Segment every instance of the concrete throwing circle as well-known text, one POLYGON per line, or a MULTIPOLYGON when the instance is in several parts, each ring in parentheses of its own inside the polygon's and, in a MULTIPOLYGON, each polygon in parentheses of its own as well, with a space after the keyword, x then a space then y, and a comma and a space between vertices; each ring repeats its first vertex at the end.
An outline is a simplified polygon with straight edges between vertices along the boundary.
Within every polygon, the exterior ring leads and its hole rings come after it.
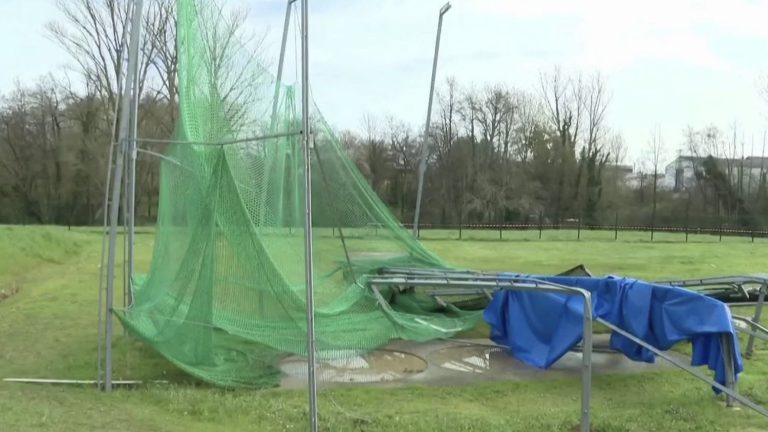
MULTIPOLYGON (((360 353, 353 351, 318 352, 317 377, 319 381, 343 383, 367 383, 386 382, 400 380, 424 371, 427 367, 427 362, 419 356, 399 351, 387 350, 377 350, 367 353, 360 353)), ((307 379, 307 362, 305 358, 292 356, 281 361, 279 367, 284 374, 294 377, 307 379)))
MULTIPOLYGON (((578 374, 582 372, 582 352, 569 351, 564 355, 548 369, 539 369, 525 364, 511 356, 503 348, 479 345, 464 345, 443 348, 432 352, 426 356, 429 363, 447 371, 468 374, 485 374, 499 377, 534 378, 543 373, 556 374, 578 374)), ((664 364, 652 364, 632 361, 619 352, 609 351, 603 348, 593 351, 591 357, 593 370, 598 373, 621 373, 638 372, 655 369, 664 368, 664 364)))
POLYGON ((518 369, 517 361, 512 358, 501 348, 472 345, 467 346, 455 346, 440 349, 431 353, 428 357, 430 364, 436 365, 441 368, 456 372, 484 374, 487 373, 495 373, 512 371, 518 369))

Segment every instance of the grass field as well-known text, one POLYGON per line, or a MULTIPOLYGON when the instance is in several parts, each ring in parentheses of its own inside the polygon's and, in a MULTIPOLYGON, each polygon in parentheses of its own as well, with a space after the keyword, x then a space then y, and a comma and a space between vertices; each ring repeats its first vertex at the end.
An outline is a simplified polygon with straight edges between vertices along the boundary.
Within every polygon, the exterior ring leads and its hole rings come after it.
MULTIPOLYGON (((266 391, 222 390, 193 381, 148 349, 118 333, 115 348, 115 378, 134 379, 164 379, 172 383, 104 395, 93 389, 0 383, 0 431, 274 431, 306 430, 306 393, 299 391, 271 390, 266 391)), ((94 379, 96 367, 96 329, 98 268, 101 240, 98 230, 49 227, 0 227, 0 300, 0 319, 0 377, 22 377, 94 379)), ((684 244, 679 234, 658 234, 655 243, 649 243, 647 233, 622 233, 617 243, 611 233, 582 233, 582 241, 575 241, 574 232, 547 232, 541 242, 537 232, 504 232, 505 241, 497 241, 498 232, 466 232, 462 241, 451 240, 452 234, 422 231, 425 244, 449 262, 468 268, 550 274, 583 262, 597 274, 613 273, 650 279, 698 277, 768 271, 768 245, 762 240, 723 238, 722 244, 714 236, 693 236, 684 244)), ((579 424, 579 379, 549 379, 529 382, 504 382, 449 387, 349 388, 324 389, 320 396, 321 429, 328 431, 570 431, 579 424)), ((596 375, 593 386, 593 431, 768 431, 768 421, 746 409, 727 410, 707 386, 678 371, 665 371, 634 375, 596 375)), ((742 392, 760 404, 768 404, 768 346, 760 342, 756 356, 747 361, 739 385, 742 392)), ((151 256, 152 230, 137 236, 137 268, 147 269, 151 256)))

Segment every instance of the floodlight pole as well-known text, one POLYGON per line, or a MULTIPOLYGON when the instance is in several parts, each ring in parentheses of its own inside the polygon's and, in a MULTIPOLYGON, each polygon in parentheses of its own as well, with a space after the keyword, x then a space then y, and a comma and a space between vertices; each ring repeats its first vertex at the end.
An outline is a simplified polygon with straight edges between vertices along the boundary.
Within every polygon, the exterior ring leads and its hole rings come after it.
POLYGON ((451 7, 450 1, 444 5, 440 9, 435 47, 427 112, 427 116, 425 126, 419 166, 418 171, 418 181, 416 206, 414 218, 413 233, 414 237, 418 237, 420 212, 423 190, 423 185, 428 155, 428 144, 430 124, 437 65, 439 50, 443 17, 451 7))
POLYGON ((309 404, 309 432, 318 432, 316 366, 315 351, 314 293, 312 219, 311 170, 311 140, 309 110, 308 20, 308 0, 301 0, 301 56, 302 134, 304 165, 305 206, 304 229, 305 253, 306 301, 307 349, 309 404))
POLYGON ((109 204, 109 220, 110 224, 109 235, 107 269, 107 280, 105 320, 105 355, 104 388, 106 392, 112 391, 112 347, 114 290, 117 231, 125 156, 130 144, 128 139, 131 105, 133 99, 138 97, 136 89, 132 90, 132 85, 135 81, 133 75, 137 72, 139 40, 139 31, 143 5, 143 0, 135 0, 131 24, 130 39, 128 53, 128 64, 120 110, 120 127, 117 142, 117 147, 111 196, 109 204))
POLYGON ((278 106, 282 76, 284 65, 284 61, 291 14, 291 6, 298 0, 288 0, 287 2, 281 46, 275 82, 275 87, 271 118, 271 130, 274 131, 276 119, 276 115, 278 106))

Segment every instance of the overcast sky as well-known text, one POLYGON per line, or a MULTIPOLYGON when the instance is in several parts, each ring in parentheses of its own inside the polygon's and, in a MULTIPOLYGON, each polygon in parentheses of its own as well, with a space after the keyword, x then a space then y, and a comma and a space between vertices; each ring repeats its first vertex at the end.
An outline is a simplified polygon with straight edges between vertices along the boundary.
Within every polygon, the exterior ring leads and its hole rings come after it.
MULTIPOLYGON (((731 131, 735 121, 749 148, 754 135, 755 153, 759 153, 768 110, 758 97, 757 80, 768 73, 768 24, 768 2, 745 0, 647 0, 643 1, 577 0, 456 0, 445 18, 438 71, 439 82, 452 75, 463 85, 502 82, 522 89, 535 89, 539 73, 560 65, 565 71, 600 72, 606 76, 612 96, 607 123, 622 133, 631 148, 629 162, 640 156, 655 125, 660 125, 670 159, 682 143, 682 131, 688 124, 698 127, 713 123, 731 131)), ((437 14, 444 0, 312 0, 310 9, 311 73, 313 96, 328 120, 337 127, 360 129, 362 115, 394 116, 421 128, 425 116, 437 14)), ((0 65, 0 91, 7 91, 17 79, 24 82, 72 63, 46 36, 43 25, 57 16, 52 0, 1 0, 0 5, 0 40, 4 40, 0 65)), ((253 28, 266 32, 267 55, 278 56, 285 0, 228 0, 233 5, 248 5, 253 28)), ((288 62, 286 79, 296 79, 294 62, 288 62)), ((289 44, 289 59, 298 55, 293 44, 289 44)))

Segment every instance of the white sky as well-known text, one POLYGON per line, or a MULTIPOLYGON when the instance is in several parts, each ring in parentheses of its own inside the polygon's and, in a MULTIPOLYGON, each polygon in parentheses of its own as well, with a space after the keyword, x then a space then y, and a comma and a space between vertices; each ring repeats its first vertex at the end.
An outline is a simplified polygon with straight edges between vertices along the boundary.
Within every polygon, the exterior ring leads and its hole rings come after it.
MULTIPOLYGON (((445 18, 438 71, 438 82, 452 75, 462 84, 503 83, 525 89, 536 88, 539 72, 560 65, 565 71, 600 72, 607 77, 612 96, 608 117, 609 126, 622 132, 631 149, 629 163, 640 156, 655 125, 660 125, 671 159, 682 142, 682 131, 688 124, 698 127, 713 123, 730 132, 735 121, 749 148, 754 135, 756 154, 761 146, 768 108, 759 100, 757 78, 768 74, 768 57, 764 49, 768 40, 768 2, 747 0, 651 0, 639 1, 605 0, 456 0, 445 18)), ((363 114, 395 116, 420 128, 424 120, 438 10, 445 0, 310 0, 311 78, 314 97, 326 117, 334 126, 359 129, 363 114)), ((44 24, 57 16, 52 0, 1 0, 0 5, 0 40, 4 40, 0 66, 0 91, 8 91, 15 80, 28 81, 72 62, 45 35, 44 24)), ((232 5, 247 5, 251 12, 251 25, 258 31, 267 31, 266 49, 276 60, 283 20, 285 0, 228 0, 232 5)), ((295 78, 295 63, 287 63, 286 79, 295 78)), ((294 44, 289 44, 289 59, 297 55, 294 44)))

